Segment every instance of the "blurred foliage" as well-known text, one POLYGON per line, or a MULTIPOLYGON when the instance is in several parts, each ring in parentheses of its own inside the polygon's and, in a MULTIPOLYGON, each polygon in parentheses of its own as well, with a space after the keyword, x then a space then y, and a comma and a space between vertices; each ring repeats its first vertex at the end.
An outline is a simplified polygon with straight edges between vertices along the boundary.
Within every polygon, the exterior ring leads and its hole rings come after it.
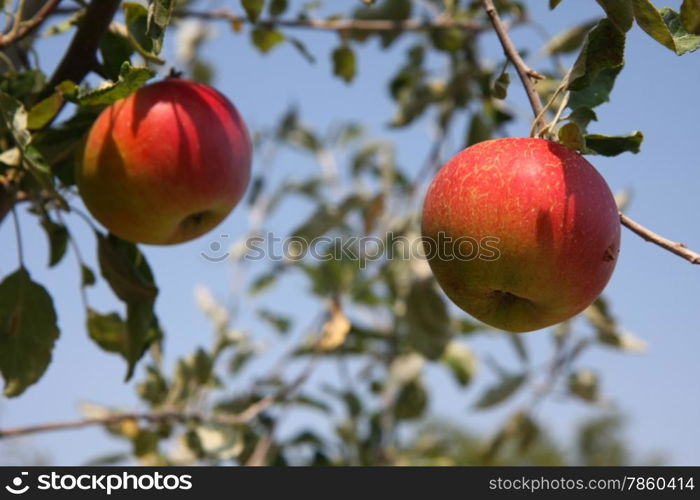
MULTIPOLYGON (((597 371, 580 365, 581 356, 596 347, 638 352, 646 345, 619 326, 606 300, 601 298, 580 317, 550 330, 551 361, 542 363, 530 354, 527 337, 493 332, 450 307, 424 261, 408 250, 419 241, 420 198, 455 134, 463 146, 508 134, 507 127, 517 117, 508 100, 512 72, 506 59, 490 61, 482 55, 478 38, 491 28, 478 0, 383 0, 348 3, 344 12, 328 13, 339 5, 317 1, 243 0, 228 10, 208 11, 206 1, 151 0, 146 4, 126 1, 106 32, 97 34, 100 44, 93 71, 105 79, 96 89, 82 81, 64 81, 48 89, 49 78, 31 57, 3 58, 4 71, 0 77, 0 222, 7 223, 8 213, 26 208, 47 233, 49 266, 56 266, 71 252, 79 261, 79 290, 85 306, 86 332, 99 348, 125 358, 128 378, 137 373, 136 388, 149 419, 125 418, 105 426, 108 432, 131 443, 130 451, 95 460, 107 464, 133 457, 146 464, 234 463, 303 464, 629 464, 630 453, 617 436, 618 420, 606 417, 582 425, 573 446, 557 446, 534 410, 544 398, 556 395, 598 408, 611 405, 597 371), (216 62, 206 59, 206 45, 222 32, 213 30, 214 21, 225 21, 225 36, 246 36, 263 55, 288 44, 302 55, 300 65, 326 59, 333 75, 349 85, 370 70, 362 60, 366 44, 401 53, 398 66, 385 68, 386 90, 396 109, 385 125, 394 130, 429 122, 435 132, 424 159, 411 166, 399 165, 393 143, 368 135, 365 123, 338 123, 322 132, 305 123, 298 108, 282 114, 278 123, 255 131, 257 169, 248 200, 251 228, 233 247, 232 266, 251 275, 236 306, 254 309, 258 322, 251 326, 234 323, 230 308, 219 304, 205 288, 197 291, 197 303, 212 321, 213 343, 179 359, 174 367, 163 366, 160 351, 167 338, 156 317, 157 280, 138 246, 103 233, 75 205, 74 166, 80 159, 82 140, 101 110, 175 65, 188 77, 208 84, 216 80, 216 62), (427 372, 435 366, 444 370, 477 412, 503 406, 511 413, 486 440, 451 424, 429 423, 433 388, 427 372), (303 241, 326 238, 316 250, 332 259, 313 259, 302 253, 253 265, 247 258, 289 199, 303 200, 311 207, 302 219, 287 220, 288 236, 303 241), (99 274, 123 304, 123 311, 99 312, 89 306, 89 293, 98 276, 78 250, 91 242, 74 241, 69 223, 82 218, 94 229, 99 274), (275 309, 265 298, 282 279, 305 279, 304 294, 319 306, 299 317, 275 309), (486 355, 480 358, 470 345, 475 336, 495 336, 512 346, 517 366, 505 368, 486 355), (287 413, 301 409, 323 419, 325 430, 308 429, 289 436, 276 432, 287 413), (268 329, 289 351, 273 369, 247 370, 267 356, 260 329, 268 329), (293 35, 295 28, 337 31, 339 39, 325 55, 293 35), (273 174, 280 153, 294 154, 314 169, 273 174), (337 368, 343 375, 339 384, 313 378, 320 366, 337 368), (369 236, 385 251, 378 253, 352 237, 369 236), (163 47, 172 34, 176 58, 166 62, 163 47)), ((548 135, 585 154, 615 155, 639 150, 643 134, 611 135, 587 130, 598 119, 594 108, 609 101, 618 74, 623 70, 626 33, 636 25, 679 56, 700 47, 698 1, 685 0, 679 12, 669 8, 658 10, 647 0, 626 2, 598 0, 589 18, 546 41, 538 91, 547 104, 548 135), (574 55, 570 71, 562 70, 562 58, 574 55)), ((20 257, 19 267, 0 282, 0 366, 7 396, 18 396, 45 373, 59 331, 50 293, 32 280, 20 257)), ((91 30, 82 20, 97 0, 68 14, 50 17, 44 36, 91 30)), ((495 6, 513 30, 529 22, 526 2, 498 0, 495 6)), ((119 415, 120 409, 92 406, 84 410, 91 417, 119 415)), ((33 38, 21 42, 28 53, 33 38)), ((562 1, 549 1, 552 10, 562 1)))

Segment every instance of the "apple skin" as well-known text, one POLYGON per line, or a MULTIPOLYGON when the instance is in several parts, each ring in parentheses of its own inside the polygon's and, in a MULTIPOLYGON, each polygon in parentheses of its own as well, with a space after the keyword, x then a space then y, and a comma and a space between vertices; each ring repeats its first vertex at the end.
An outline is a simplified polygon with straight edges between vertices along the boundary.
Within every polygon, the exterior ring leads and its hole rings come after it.
POLYGON ((144 87, 128 97, 112 104, 101 113, 88 134, 82 161, 77 170, 77 184, 86 207, 99 222, 115 235, 133 242, 162 245, 181 243, 195 238, 211 230, 225 218, 242 198, 250 178, 252 148, 247 129, 234 105, 212 87, 183 79, 170 78, 144 87))
POLYGON ((428 255, 429 264, 438 282, 449 298, 459 307, 484 323, 510 332, 524 332, 544 328, 568 319, 585 309, 601 294, 614 269, 620 249, 620 220, 614 198, 604 179, 585 158, 560 144, 536 138, 502 138, 479 143, 460 152, 439 171, 428 190, 423 207, 422 224, 423 237, 438 241, 440 233, 455 240, 466 235, 479 241, 486 237, 498 238, 500 242, 487 245, 498 249, 500 256, 495 260, 480 257, 470 260, 445 258, 453 253, 428 255))

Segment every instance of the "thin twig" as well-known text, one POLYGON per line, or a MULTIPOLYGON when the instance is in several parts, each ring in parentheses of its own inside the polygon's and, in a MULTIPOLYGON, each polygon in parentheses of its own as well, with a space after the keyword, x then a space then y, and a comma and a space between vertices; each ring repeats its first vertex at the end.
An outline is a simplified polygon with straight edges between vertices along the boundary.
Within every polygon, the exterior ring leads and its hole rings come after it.
POLYGON ((700 253, 691 250, 683 243, 672 241, 657 234, 636 222, 620 212, 620 220, 623 225, 647 241, 655 244, 687 260, 693 264, 700 264, 700 253))
POLYGON ((31 426, 0 430, 0 439, 27 435, 44 432, 78 429, 98 425, 104 426, 112 425, 131 420, 141 420, 153 423, 168 421, 176 421, 180 422, 195 421, 221 425, 238 425, 247 423, 267 408, 275 401, 275 397, 269 397, 256 402, 240 413, 233 415, 208 415, 197 412, 163 411, 159 412, 137 412, 121 413, 98 417, 87 418, 78 420, 48 423, 31 426))
POLYGON ((24 38, 43 23, 46 18, 55 10, 61 0, 48 0, 35 15, 26 21, 21 21, 23 2, 20 2, 16 16, 16 21, 11 31, 6 34, 0 36, 0 48, 4 48, 13 43, 24 38))
MULTIPOLYGON (((483 7, 490 19, 495 31, 504 50, 505 55, 513 64, 526 92, 530 104, 536 117, 540 115, 543 109, 541 100, 535 88, 533 80, 542 79, 545 77, 532 69, 525 63, 509 36, 506 28, 493 4, 493 0, 482 0, 483 7)), ((541 119, 537 120, 541 123, 541 119)))
MULTIPOLYGON (((476 32, 484 30, 484 26, 474 21, 443 18, 426 21, 419 19, 409 19, 400 21, 388 19, 327 19, 299 18, 301 19, 258 19, 254 25, 266 28, 274 28, 278 27, 291 28, 314 29, 324 31, 336 31, 340 32, 353 31, 381 32, 386 31, 427 31, 435 29, 441 29, 458 28, 476 32)), ((226 9, 217 9, 209 11, 200 11, 185 9, 178 9, 173 14, 173 18, 180 19, 188 18, 209 21, 227 21, 234 24, 250 24, 250 18, 238 15, 226 9)), ((63 8, 57 10, 56 14, 73 14, 79 10, 75 8, 63 8)))

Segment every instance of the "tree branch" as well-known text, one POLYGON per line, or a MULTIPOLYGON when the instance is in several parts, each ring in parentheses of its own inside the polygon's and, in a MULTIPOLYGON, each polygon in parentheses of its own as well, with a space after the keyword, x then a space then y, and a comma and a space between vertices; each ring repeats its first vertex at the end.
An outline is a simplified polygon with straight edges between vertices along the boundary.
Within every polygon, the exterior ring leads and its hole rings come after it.
POLYGON ((621 213, 620 218, 622 224, 633 232, 647 241, 655 244, 687 260, 693 264, 700 264, 700 254, 687 248, 685 244, 672 241, 657 234, 643 226, 621 213))
MULTIPOLYGON (((40 26, 43 22, 59 4, 61 0, 48 0, 29 20, 22 22, 18 22, 9 33, 0 35, 0 48, 6 47, 17 41, 18 41, 29 35, 33 30, 40 26)), ((16 15, 18 16, 22 16, 21 7, 16 15)))
MULTIPOLYGON (((434 29, 459 28, 474 31, 483 31, 483 26, 476 22, 463 20, 441 19, 426 21, 412 19, 403 21, 385 20, 339 19, 334 20, 312 19, 307 18, 290 20, 276 19, 258 20, 256 24, 267 28, 281 27, 294 28, 309 28, 328 31, 424 31, 434 29)), ((225 20, 230 22, 241 23, 249 22, 247 17, 238 16, 225 9, 217 9, 209 12, 185 10, 176 10, 173 17, 186 18, 192 18, 206 20, 225 20)))
POLYGON ((162 411, 158 412, 134 412, 113 414, 102 417, 96 417, 70 421, 57 422, 0 430, 0 439, 23 436, 37 433, 78 429, 98 425, 104 426, 117 424, 129 420, 140 420, 152 423, 167 421, 174 421, 183 422, 192 421, 203 422, 221 425, 238 425, 247 423, 267 408, 275 401, 275 397, 269 397, 256 402, 240 413, 233 415, 207 415, 197 412, 162 411))
POLYGON ((503 48, 506 56, 511 62, 515 68, 522 83, 535 116, 538 121, 538 125, 542 123, 541 115, 543 111, 543 106, 534 84, 533 79, 540 79, 545 78, 540 74, 532 69, 525 63, 509 36, 506 28, 493 4, 493 0, 482 0, 482 4, 486 13, 489 17, 496 33, 503 48))
POLYGON ((119 6, 121 0, 92 0, 88 6, 68 49, 42 94, 40 99, 49 95, 57 85, 66 80, 70 80, 77 84, 97 65, 96 54, 101 37, 107 29, 119 6))

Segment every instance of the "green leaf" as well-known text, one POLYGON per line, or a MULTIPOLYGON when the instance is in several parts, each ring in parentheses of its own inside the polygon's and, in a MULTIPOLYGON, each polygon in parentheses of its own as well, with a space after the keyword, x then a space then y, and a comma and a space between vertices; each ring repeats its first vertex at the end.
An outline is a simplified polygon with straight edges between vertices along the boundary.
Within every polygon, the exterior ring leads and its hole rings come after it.
POLYGON ((489 123, 479 112, 473 114, 469 126, 466 146, 470 146, 489 139, 492 137, 493 131, 489 123))
POLYGON ((267 273, 260 276, 254 280, 250 287, 249 292, 251 296, 255 296, 260 294, 264 291, 270 287, 277 281, 278 275, 277 273, 271 272, 272 273, 267 273))
POLYGON ((472 381, 477 369, 477 361, 470 349, 462 344, 454 341, 449 343, 442 357, 442 361, 448 366, 458 384, 463 387, 467 385, 472 381))
POLYGON ((298 38, 287 35, 286 39, 302 56, 308 62, 312 64, 316 61, 315 57, 310 52, 304 43, 298 38))
POLYGON ((586 154, 597 154, 605 156, 615 156, 625 152, 638 153, 644 137, 642 131, 636 131, 631 134, 624 136, 607 136, 599 134, 585 134, 586 154))
POLYGON ((356 74, 356 57, 353 49, 346 44, 335 49, 332 53, 333 71, 335 75, 343 79, 347 83, 351 82, 354 78, 356 74))
POLYGON ((46 162, 41 154, 34 146, 30 145, 32 137, 27 127, 28 123, 28 114, 22 103, 4 92, 0 92, 0 117, 4 123, 5 127, 10 131, 18 147, 22 152, 22 158, 26 167, 39 183, 45 188, 54 191, 53 182, 53 178, 50 167, 46 162))
MULTIPOLYGON (((356 10, 353 17, 356 19, 373 20, 388 20, 399 21, 409 19, 411 16, 413 4, 412 0, 385 0, 379 5, 368 7, 363 7, 356 10)), ((380 37, 384 48, 389 47, 403 32, 400 30, 386 30, 374 33, 380 37)), ((365 31, 360 32, 356 31, 351 35, 354 40, 361 41, 367 40, 373 33, 365 31)))
POLYGON ((628 0, 596 0, 606 13, 608 17, 620 31, 625 32, 630 30, 634 21, 634 12, 632 3, 628 0))
POLYGON ((49 267, 53 267, 55 265, 62 259, 66 252, 69 235, 67 228, 62 224, 57 223, 51 220, 48 215, 44 215, 41 219, 41 224, 45 231, 48 237, 50 250, 49 263, 49 267))
POLYGON ((143 355, 148 347, 162 336, 154 311, 154 305, 158 290, 154 282, 152 272, 145 258, 134 244, 120 239, 113 235, 105 236, 96 232, 98 243, 98 259, 102 275, 119 298, 126 303, 127 311, 125 324, 126 332, 121 353, 128 362, 127 380, 132 376, 137 362, 143 355))
POLYGON ((507 71, 503 71, 494 83, 491 94, 494 98, 504 100, 507 96, 507 90, 510 83, 510 76, 507 71))
POLYGON ((287 316, 282 315, 271 311, 266 309, 258 310, 258 316, 265 322, 274 328, 278 333, 284 334, 288 332, 292 325, 292 320, 287 316))
POLYGON ((578 107, 568 115, 568 119, 573 122, 579 125, 581 130, 585 130, 591 121, 597 121, 597 116, 595 112, 591 109, 585 106, 578 107))
POLYGON ((134 49, 140 54, 147 59, 160 64, 164 64, 163 60, 158 58, 155 51, 156 47, 153 40, 149 34, 149 12, 147 8, 139 3, 131 2, 123 2, 125 22, 127 28, 128 38, 134 49))
POLYGON ((570 122, 559 128, 558 135, 559 142, 573 150, 580 151, 584 150, 585 146, 585 140, 580 128, 575 122, 570 122))
POLYGON ((650 36, 655 40, 679 55, 694 51, 700 46, 700 36, 693 34, 687 32, 681 21, 681 17, 677 12, 672 9, 667 7, 657 10, 649 0, 633 0, 635 18, 640 27, 650 36))
POLYGON ((264 5, 264 0, 241 0, 242 5, 249 19, 254 24, 258 19, 263 9, 264 5))
POLYGON ((587 86, 581 90, 571 91, 568 106, 570 109, 575 110, 580 107, 585 107, 591 109, 609 101, 609 97, 615 83, 616 79, 622 68, 620 67, 604 69, 595 76, 591 80, 587 86))
POLYGON ((404 420, 415 419, 421 417, 427 407, 428 399, 428 394, 420 378, 416 378, 403 385, 399 390, 394 407, 394 415, 397 420, 404 420))
POLYGON ((253 44, 263 53, 267 53, 276 46, 284 42, 285 38, 284 34, 277 30, 260 27, 255 27, 251 32, 251 39, 253 44))
POLYGON ((429 359, 434 360, 439 359, 443 354, 451 338, 450 320, 445 302, 442 295, 438 291, 432 278, 414 280, 406 300, 406 318, 408 330, 407 341, 411 347, 429 359))
POLYGON ((622 66, 624 62, 625 35, 609 19, 602 19, 588 34, 584 45, 571 71, 570 79, 568 87, 569 90, 580 90, 589 86, 594 77, 604 70, 611 68, 617 68, 622 66))
POLYGON ((435 48, 441 51, 452 53, 454 53, 462 49, 464 46, 466 36, 464 30, 457 28, 448 28, 446 29, 434 29, 430 34, 432 42, 435 48))
POLYGON ((134 50, 129 39, 114 31, 108 30, 102 36, 99 47, 102 61, 102 67, 106 77, 114 80, 118 80, 123 62, 129 62, 134 50))
POLYGON ((87 315, 87 328, 90 338, 98 344, 103 350, 115 353, 120 354, 126 357, 126 343, 127 333, 126 324, 119 314, 115 312, 107 314, 101 314, 89 308, 87 315))
POLYGON ((134 244, 121 239, 111 234, 106 236, 96 231, 98 243, 98 259, 102 275, 109 284, 116 295, 124 302, 141 301, 154 301, 159 291, 154 282, 152 271, 145 258, 134 244))
POLYGON ((680 12, 681 21, 684 28, 688 33, 700 35, 700 0, 684 0, 680 12))
POLYGON ((545 47, 544 51, 549 54, 560 54, 573 52, 578 49, 583 43, 589 31, 596 25, 598 21, 593 21, 580 24, 564 31, 560 33, 550 40, 545 47))
POLYGON ((663 7, 660 11, 662 17, 673 37, 675 45, 675 50, 678 55, 682 55, 688 52, 692 52, 696 50, 700 47, 700 35, 692 34, 688 33, 683 26, 680 16, 676 11, 667 7, 663 7))
POLYGON ((27 269, 21 268, 0 282, 0 371, 5 381, 5 388, 4 392, 7 397, 14 397, 23 393, 26 388, 39 380, 50 363, 54 344, 59 335, 56 314, 51 296, 41 285, 32 281, 27 269))
POLYGON ((83 287, 90 286, 94 285, 96 281, 94 273, 91 268, 90 268, 85 265, 81 265, 81 286, 83 287))
POLYGON ((288 6, 288 0, 271 0, 268 7, 268 11, 271 17, 275 18, 283 14, 287 10, 288 6))
POLYGON ((109 105, 120 99, 126 98, 144 85, 146 81, 155 76, 155 72, 149 68, 145 67, 132 67, 128 61, 122 64, 118 81, 104 86, 81 95, 78 100, 81 105, 109 105))
POLYGON ((550 10, 552 10, 556 8, 561 2, 563 0, 549 0, 549 6, 550 10))
POLYGON ((476 409, 484 409, 492 407, 503 402, 516 393, 518 389, 522 386, 527 379, 527 374, 506 374, 501 378, 497 384, 487 389, 477 401, 475 405, 476 409))
POLYGON ((153 53, 159 54, 162 49, 163 41, 166 29, 170 23, 173 11, 178 0, 149 0, 146 35, 151 38, 153 53))
POLYGON ((570 392, 581 399, 590 402, 595 402, 599 400, 599 379, 596 374, 589 370, 580 370, 569 375, 568 380, 568 388, 570 392))
POLYGON ((28 145, 31 139, 30 133, 27 129, 27 125, 28 119, 26 110, 20 101, 0 90, 0 115, 4 123, 5 127, 9 130, 18 146, 22 149, 28 145))
POLYGON ((61 109, 65 101, 63 92, 59 90, 36 104, 29 110, 27 120, 27 128, 31 130, 35 130, 43 128, 51 122, 61 109))

